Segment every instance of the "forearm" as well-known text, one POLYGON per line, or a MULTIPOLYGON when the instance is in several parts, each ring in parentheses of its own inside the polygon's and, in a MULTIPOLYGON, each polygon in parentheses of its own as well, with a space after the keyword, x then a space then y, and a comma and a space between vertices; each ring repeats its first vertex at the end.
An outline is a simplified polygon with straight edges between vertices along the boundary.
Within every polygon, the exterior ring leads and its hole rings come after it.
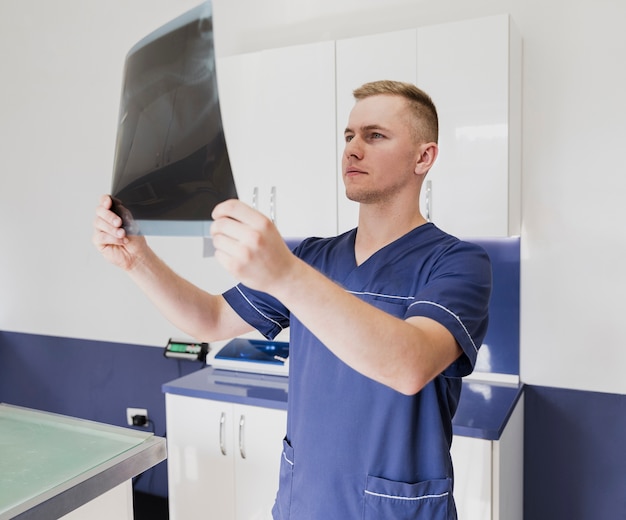
POLYGON ((274 295, 284 303, 298 319, 322 341, 337 356, 357 371, 381 383, 407 394, 414 394, 450 364, 460 353, 460 349, 449 332, 439 324, 426 318, 412 318, 411 323, 392 316, 352 295, 300 260, 296 260, 283 281, 277 285, 274 295))
POLYGON ((230 338, 248 331, 249 329, 228 306, 220 295, 214 295, 202 290, 177 274, 168 266, 150 249, 146 249, 142 255, 127 272, 131 278, 146 295, 165 318, 186 334, 199 340, 207 342, 230 338))

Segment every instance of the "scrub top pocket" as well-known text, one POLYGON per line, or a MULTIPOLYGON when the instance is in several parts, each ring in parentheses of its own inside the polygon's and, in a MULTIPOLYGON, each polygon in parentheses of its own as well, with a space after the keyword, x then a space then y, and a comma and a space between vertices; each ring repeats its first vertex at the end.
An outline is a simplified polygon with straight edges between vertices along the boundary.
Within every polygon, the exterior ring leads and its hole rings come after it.
POLYGON ((286 520, 290 518, 291 500, 293 473, 294 450, 287 440, 283 438, 283 451, 280 466, 279 489, 276 501, 273 508, 272 513, 274 519, 286 520))
POLYGON ((456 512, 452 496, 452 479, 441 479, 425 481, 413 484, 392 481, 368 475, 364 498, 363 520, 456 520, 456 512))

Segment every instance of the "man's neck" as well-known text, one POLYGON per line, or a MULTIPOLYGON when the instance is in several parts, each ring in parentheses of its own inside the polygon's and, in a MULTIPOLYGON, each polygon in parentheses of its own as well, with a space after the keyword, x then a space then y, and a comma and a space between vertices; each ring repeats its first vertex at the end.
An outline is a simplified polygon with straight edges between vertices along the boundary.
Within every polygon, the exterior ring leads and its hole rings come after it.
POLYGON ((416 228, 426 223, 426 219, 420 213, 419 208, 409 212, 405 211, 400 213, 392 212, 369 211, 361 205, 359 216, 359 222, 355 242, 355 256, 358 266, 379 250, 416 228))

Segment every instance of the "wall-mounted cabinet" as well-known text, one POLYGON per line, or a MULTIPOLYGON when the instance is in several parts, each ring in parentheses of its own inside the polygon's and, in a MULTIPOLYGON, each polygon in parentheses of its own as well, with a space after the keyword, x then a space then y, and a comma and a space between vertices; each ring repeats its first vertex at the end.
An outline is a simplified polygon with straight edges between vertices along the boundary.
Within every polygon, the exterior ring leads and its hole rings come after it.
POLYGON ((416 83, 433 97, 440 115, 440 156, 427 178, 429 189, 423 188, 421 208, 438 227, 458 236, 500 237, 520 234, 521 95, 521 40, 507 14, 478 19, 342 40, 280 48, 222 58, 218 63, 218 82, 226 137, 240 198, 274 218, 283 236, 329 236, 356 226, 359 207, 345 198, 341 169, 345 127, 353 104, 352 91, 363 83, 379 79, 392 79, 416 83))
POLYGON ((274 49, 222 58, 218 63, 218 80, 222 114, 229 153, 240 199, 256 207, 274 219, 282 235, 287 237, 328 236, 336 235, 335 91, 334 41, 274 49))
POLYGON ((338 184, 339 188, 338 229, 343 231, 356 226, 357 206, 342 197, 341 154, 343 147, 343 132, 353 101, 351 91, 368 80, 387 79, 413 82, 430 94, 438 108, 440 123, 440 154, 436 164, 427 177, 430 189, 422 188, 421 211, 442 229, 458 236, 507 236, 519 234, 520 216, 521 52, 521 40, 506 15, 336 41, 337 88, 338 184))
POLYGON ((435 166, 429 174, 431 184, 431 219, 444 230, 460 236, 505 236, 518 235, 520 231, 521 127, 521 87, 522 53, 521 39, 507 14, 490 17, 421 28, 417 32, 417 80, 419 85, 432 96, 438 108, 440 120, 440 155, 435 166))

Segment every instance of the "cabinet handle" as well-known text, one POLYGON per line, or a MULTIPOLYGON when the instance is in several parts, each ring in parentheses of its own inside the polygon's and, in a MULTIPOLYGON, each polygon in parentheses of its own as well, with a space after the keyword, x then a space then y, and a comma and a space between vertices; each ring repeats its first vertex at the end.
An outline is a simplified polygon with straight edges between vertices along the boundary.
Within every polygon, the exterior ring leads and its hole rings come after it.
POLYGON ((225 412, 222 412, 221 415, 220 419, 219 432, 219 438, 220 448, 222 455, 226 456, 226 449, 224 439, 225 435, 225 426, 226 416, 225 412))
POLYGON ((254 187, 252 197, 252 206, 254 209, 258 209, 258 187, 254 187))
POLYGON ((430 222, 432 219, 432 181, 427 179, 426 186, 426 191, 425 202, 426 206, 425 211, 425 216, 426 220, 430 222))
POLYGON ((276 223, 276 187, 272 185, 270 192, 270 219, 272 223, 276 223))
POLYGON ((242 460, 246 458, 246 456, 244 442, 244 433, 245 421, 245 417, 243 414, 240 416, 239 425, 239 449, 242 460))

